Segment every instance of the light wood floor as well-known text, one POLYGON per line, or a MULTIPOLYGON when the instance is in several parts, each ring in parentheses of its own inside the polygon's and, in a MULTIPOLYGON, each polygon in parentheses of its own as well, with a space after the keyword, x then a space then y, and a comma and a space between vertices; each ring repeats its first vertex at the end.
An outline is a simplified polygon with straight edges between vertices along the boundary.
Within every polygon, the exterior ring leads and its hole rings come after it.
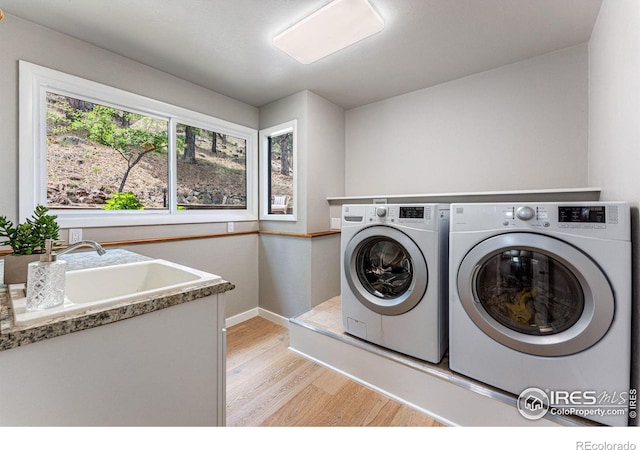
POLYGON ((288 350, 289 337, 287 329, 260 317, 254 318, 229 328, 227 338, 227 426, 410 426, 429 427, 442 425, 425 415, 361 385, 331 370, 317 364, 288 350))

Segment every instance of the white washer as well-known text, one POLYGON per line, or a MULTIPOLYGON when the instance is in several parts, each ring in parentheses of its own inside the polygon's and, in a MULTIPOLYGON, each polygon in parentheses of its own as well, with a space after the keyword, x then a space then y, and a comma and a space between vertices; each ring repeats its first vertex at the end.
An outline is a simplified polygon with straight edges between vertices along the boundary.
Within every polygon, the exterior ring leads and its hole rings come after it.
MULTIPOLYGON (((517 395, 530 388, 547 396, 542 412, 548 408, 551 413, 570 412, 607 425, 627 425, 629 414, 631 339, 631 253, 629 204, 621 202, 572 202, 554 203, 451 204, 450 260, 450 334, 449 361, 451 370, 517 395)), ((519 403, 525 409, 532 405, 519 403)))
POLYGON ((347 333, 389 349, 429 362, 438 363, 447 349, 448 258, 448 237, 449 205, 425 204, 370 205, 344 205, 342 211, 341 260, 341 289, 343 326, 347 333))

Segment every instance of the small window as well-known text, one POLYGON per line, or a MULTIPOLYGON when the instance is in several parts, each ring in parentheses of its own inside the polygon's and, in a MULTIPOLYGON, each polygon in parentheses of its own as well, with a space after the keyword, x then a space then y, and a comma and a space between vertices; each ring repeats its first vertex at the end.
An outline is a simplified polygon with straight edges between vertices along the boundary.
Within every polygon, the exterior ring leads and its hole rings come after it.
POLYGON ((297 150, 296 121, 292 121, 260 131, 261 171, 261 220, 282 220, 295 221, 297 216, 297 150))
POLYGON ((53 70, 20 61, 20 184, 19 201, 20 217, 29 217, 37 204, 45 204, 56 214, 61 228, 257 220, 257 131, 219 119, 53 70))

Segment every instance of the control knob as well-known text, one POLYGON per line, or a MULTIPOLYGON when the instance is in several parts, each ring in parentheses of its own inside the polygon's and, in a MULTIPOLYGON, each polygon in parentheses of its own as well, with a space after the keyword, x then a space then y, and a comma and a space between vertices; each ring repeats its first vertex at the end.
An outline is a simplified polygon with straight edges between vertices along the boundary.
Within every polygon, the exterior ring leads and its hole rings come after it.
POLYGON ((377 207, 376 209, 376 213, 378 217, 385 217, 387 214, 387 208, 385 207, 377 207))
POLYGON ((516 216, 520 219, 526 221, 530 220, 535 217, 536 214, 534 209, 528 206, 522 206, 524 207, 519 207, 516 211, 516 216))

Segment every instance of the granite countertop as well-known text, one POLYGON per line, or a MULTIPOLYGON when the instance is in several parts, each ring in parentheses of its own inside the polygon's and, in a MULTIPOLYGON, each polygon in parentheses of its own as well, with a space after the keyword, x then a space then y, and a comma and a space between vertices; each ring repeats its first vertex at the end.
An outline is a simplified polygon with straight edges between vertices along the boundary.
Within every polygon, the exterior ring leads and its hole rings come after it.
MULTIPOLYGON (((71 313, 65 316, 43 320, 32 324, 20 326, 15 325, 13 312, 7 286, 3 284, 3 263, 0 259, 0 351, 14 348, 54 337, 63 335, 108 324, 195 300, 199 298, 226 292, 235 288, 232 283, 219 279, 206 284, 187 288, 163 295, 154 295, 120 304, 79 313, 71 313)), ((144 261, 154 259, 139 254, 119 249, 110 249, 105 255, 100 256, 93 252, 84 252, 72 253, 59 257, 67 262, 67 271, 144 261)))

